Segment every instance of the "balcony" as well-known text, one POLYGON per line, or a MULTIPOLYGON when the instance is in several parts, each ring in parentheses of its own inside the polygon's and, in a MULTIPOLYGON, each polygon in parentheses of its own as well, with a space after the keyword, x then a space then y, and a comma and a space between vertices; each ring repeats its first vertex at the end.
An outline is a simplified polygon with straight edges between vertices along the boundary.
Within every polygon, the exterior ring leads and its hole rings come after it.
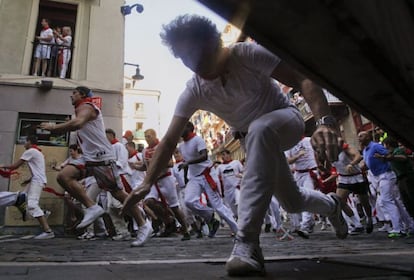
POLYGON ((33 42, 33 50, 35 54, 37 48, 40 48, 43 53, 49 52, 51 58, 47 60, 46 69, 42 69, 43 65, 42 61, 39 62, 39 66, 35 74, 35 68, 36 58, 32 57, 31 65, 31 69, 30 73, 38 75, 41 75, 41 73, 45 73, 47 77, 53 77, 70 78, 71 74, 71 56, 73 52, 73 47, 69 47, 57 44, 33 42), (66 71, 60 75, 63 68, 65 59, 69 60, 66 71))

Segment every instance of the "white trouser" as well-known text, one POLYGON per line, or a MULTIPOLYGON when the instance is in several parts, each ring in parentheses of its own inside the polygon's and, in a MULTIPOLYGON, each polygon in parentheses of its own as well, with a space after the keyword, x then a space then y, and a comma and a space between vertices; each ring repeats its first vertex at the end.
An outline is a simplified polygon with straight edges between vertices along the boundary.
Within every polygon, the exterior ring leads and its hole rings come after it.
POLYGON ((171 175, 165 177, 158 180, 157 181, 158 190, 154 184, 151 188, 149 193, 145 196, 144 200, 151 199, 159 200, 161 199, 160 192, 162 195, 169 207, 173 208, 179 206, 179 201, 175 185, 174 177, 171 175))
POLYGON ((396 182, 396 176, 394 172, 388 171, 376 176, 373 175, 371 178, 371 183, 380 193, 379 195, 381 203, 380 204, 384 213, 384 214, 388 214, 393 226, 393 232, 401 232, 401 215, 396 203, 396 195, 398 192, 398 188, 396 182))
POLYGON ((45 184, 41 183, 35 182, 31 181, 29 187, 28 186, 27 201, 27 210, 30 215, 35 218, 37 218, 43 216, 44 214, 43 210, 40 208, 39 203, 40 197, 45 184))
MULTIPOLYGON (((185 205, 197 215, 203 218, 205 221, 210 221, 213 213, 213 209, 219 214, 220 217, 223 218, 227 223, 232 231, 232 232, 237 232, 237 224, 230 209, 224 205, 218 191, 215 191, 211 187, 204 176, 197 176, 190 179, 185 189, 185 205), (208 197, 208 200, 213 209, 201 203, 200 203, 200 196, 202 192, 205 191, 208 197)), ((212 170, 210 172, 211 177, 212 177, 218 186, 218 178, 215 171, 212 170)))
POLYGON ((317 191, 303 189, 299 189, 294 180, 283 151, 293 147, 301 138, 304 132, 304 124, 302 116, 296 108, 288 107, 265 114, 251 123, 245 140, 246 158, 246 167, 242 181, 241 188, 238 221, 239 230, 238 236, 247 242, 259 243, 259 236, 263 219, 270 202, 272 194, 276 197, 280 204, 287 212, 298 213, 306 210, 313 213, 319 213, 327 216, 335 211, 336 204, 333 199, 317 191))
POLYGON ((276 226, 273 228, 278 229, 282 227, 282 221, 280 211, 280 207, 279 203, 275 197, 273 195, 269 206, 269 208, 271 213, 275 221, 276 226))
MULTIPOLYGON (((313 180, 309 173, 310 172, 299 172, 295 171, 294 178, 297 184, 300 188, 304 188, 309 190, 313 190, 315 189, 313 180)), ((301 226, 301 230, 307 230, 311 229, 314 225, 314 222, 313 213, 307 211, 303 211, 301 214, 302 218, 300 226, 301 226)))
POLYGON ((224 201, 226 206, 230 208, 233 214, 233 216, 237 217, 238 199, 239 193, 239 189, 236 188, 236 186, 231 186, 233 187, 226 187, 224 190, 224 201))
POLYGON ((3 191, 1 192, 0 193, 0 208, 5 208, 3 207, 11 206, 15 205, 17 199, 18 193, 19 192, 13 192, 3 191))
POLYGON ((177 195, 179 200, 180 208, 183 211, 186 223, 188 224, 186 225, 192 225, 195 221, 194 215, 193 214, 190 209, 186 206, 185 201, 185 187, 177 187, 177 195))
POLYGON ((66 78, 66 74, 71 57, 71 51, 68 49, 63 49, 62 52, 63 59, 60 72, 60 78, 66 78))

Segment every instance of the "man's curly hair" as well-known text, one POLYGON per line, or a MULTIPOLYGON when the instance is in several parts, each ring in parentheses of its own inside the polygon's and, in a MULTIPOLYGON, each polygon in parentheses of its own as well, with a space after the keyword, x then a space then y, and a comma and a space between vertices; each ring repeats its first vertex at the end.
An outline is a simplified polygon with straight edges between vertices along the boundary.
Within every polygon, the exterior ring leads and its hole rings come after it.
POLYGON ((217 29, 216 25, 212 21, 207 18, 202 16, 185 14, 177 17, 167 25, 163 25, 163 30, 160 34, 161 39, 163 44, 167 46, 172 52, 176 56, 175 48, 176 44, 187 40, 195 42, 217 41, 217 47, 221 46, 222 42, 220 33, 217 29))

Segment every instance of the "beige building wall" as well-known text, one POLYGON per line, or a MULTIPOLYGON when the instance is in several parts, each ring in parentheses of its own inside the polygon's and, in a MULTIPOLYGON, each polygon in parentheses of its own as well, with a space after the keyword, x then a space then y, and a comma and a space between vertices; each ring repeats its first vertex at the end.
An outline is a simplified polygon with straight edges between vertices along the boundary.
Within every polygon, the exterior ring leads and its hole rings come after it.
MULTIPOLYGON (((122 131, 124 52, 124 19, 119 8, 124 4, 124 0, 56 0, 52 2, 77 5, 72 58, 72 66, 70 79, 30 76, 30 66, 32 58, 33 42, 39 21, 38 17, 40 0, 0 0, 0 97, 2 101, 0 105, 0 164, 9 164, 18 156, 17 151, 16 139, 18 131, 18 117, 20 113, 70 115, 74 114, 70 99, 73 89, 78 86, 86 86, 92 89, 95 96, 102 98, 102 111, 106 127, 111 127, 120 135, 122 131), (52 88, 45 90, 40 87, 42 80, 52 81, 52 88)), ((8 190, 11 186, 10 181, 0 177, 0 191, 8 190)), ((58 158, 67 157, 67 148, 56 149, 60 155, 52 155, 58 158)), ((51 217, 55 224, 62 223, 60 212, 51 217)), ((4 210, 0 210, 0 225, 4 223, 4 210)), ((50 184, 55 187, 56 182, 50 179, 50 184)), ((62 199, 52 202, 63 204, 62 199)), ((58 204, 54 209, 62 209, 58 204)), ((11 225, 13 219, 8 219, 11 225)))

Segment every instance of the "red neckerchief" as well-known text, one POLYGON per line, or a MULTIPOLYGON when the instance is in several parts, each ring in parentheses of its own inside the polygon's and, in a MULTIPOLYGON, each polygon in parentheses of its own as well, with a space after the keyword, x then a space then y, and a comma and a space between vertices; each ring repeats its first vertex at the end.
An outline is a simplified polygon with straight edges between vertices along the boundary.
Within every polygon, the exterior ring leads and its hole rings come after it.
POLYGON ((38 145, 32 144, 30 148, 33 148, 41 152, 41 149, 37 146, 38 145))
POLYGON ((223 164, 227 164, 231 162, 232 162, 232 160, 224 161, 223 159, 223 164))
POLYGON ((153 148, 159 144, 159 140, 157 139, 155 139, 155 142, 151 145, 148 146, 148 148, 152 149, 153 148))
POLYGON ((343 143, 342 148, 344 150, 345 150, 349 148, 349 144, 345 143, 343 143))
POLYGON ((184 141, 186 142, 190 140, 197 135, 193 132, 191 132, 189 133, 184 137, 183 138, 184 141))
POLYGON ((89 103, 87 102, 91 103, 93 101, 92 98, 88 97, 84 98, 83 98, 75 103, 74 105, 75 109, 80 106, 80 105, 84 103, 89 103))
POLYGON ((111 143, 112 145, 115 144, 119 142, 118 139, 114 138, 115 139, 111 140, 111 143))
POLYGON ((176 160, 175 163, 177 164, 181 162, 183 162, 183 160, 176 160))
POLYGON ((138 154, 138 153, 139 152, 135 151, 129 156, 129 160, 130 159, 138 154))
POLYGON ((49 29, 49 26, 48 25, 44 27, 41 29, 45 30, 49 29))

